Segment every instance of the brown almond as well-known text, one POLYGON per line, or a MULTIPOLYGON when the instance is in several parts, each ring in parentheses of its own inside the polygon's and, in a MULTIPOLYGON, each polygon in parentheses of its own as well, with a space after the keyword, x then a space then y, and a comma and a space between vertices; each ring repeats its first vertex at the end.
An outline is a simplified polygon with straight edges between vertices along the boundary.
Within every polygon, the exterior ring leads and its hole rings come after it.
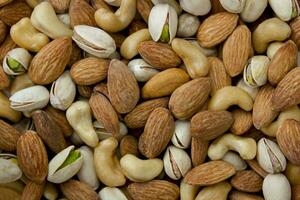
POLYGON ((90 0, 90 3, 94 9, 99 10, 97 9, 103 8, 110 11, 113 11, 111 7, 112 6, 110 6, 103 0, 90 0))
POLYGON ((223 59, 226 70, 231 77, 234 77, 240 74, 243 70, 247 62, 252 47, 251 44, 251 33, 247 26, 245 25, 239 25, 228 38, 225 42, 225 43, 223 47, 223 59))
POLYGON ((229 199, 232 200, 264 200, 264 198, 260 197, 261 196, 246 193, 237 191, 234 191, 229 195, 229 199))
POLYGON ((4 41, 8 33, 9 29, 8 28, 3 21, 0 20, 0 44, 4 41))
POLYGON ((148 26, 147 25, 143 20, 133 20, 128 28, 129 30, 129 35, 130 35, 142 29, 147 29, 148 26))
POLYGON ((215 14, 211 15, 205 19, 198 29, 197 38, 199 42, 202 47, 207 47, 207 48, 215 46, 221 43, 222 42, 232 33, 236 26, 238 21, 238 15, 226 12, 222 12, 215 14))
POLYGON ((231 132, 236 135, 241 135, 247 132, 251 127, 253 123, 252 120, 252 113, 250 112, 245 111, 241 109, 234 109, 236 110, 232 111, 233 121, 233 123, 230 129, 231 132))
POLYGON ((0 186, 0 195, 1 193, 0 199, 3 200, 17 200, 21 199, 21 193, 17 191, 12 188, 3 186, 0 186))
POLYGON ((169 108, 173 115, 178 119, 182 120, 187 119, 191 117, 201 108, 208 98, 211 90, 211 82, 210 78, 206 77, 202 78, 200 78, 192 80, 184 84, 176 89, 172 94, 170 98, 169 104, 169 108))
POLYGON ((137 10, 138 12, 141 16, 145 22, 148 22, 149 15, 152 8, 154 6, 151 0, 137 0, 137 10))
POLYGON ((78 92, 80 95, 81 96, 89 99, 91 96, 93 92, 93 90, 92 86, 82 85, 77 85, 77 88, 78 92))
POLYGON ((291 39, 295 42, 299 49, 300 47, 300 17, 296 17, 298 18, 293 19, 290 24, 291 30, 292 31, 291 35, 291 39))
MULTIPOLYGON (((77 25, 81 25, 96 26, 95 18, 94 17, 95 9, 91 6, 90 6, 88 2, 81 0, 71 0, 70 4, 69 9, 70 20, 70 24, 72 28, 77 25)), ((70 0, 66 0, 68 1, 70 1, 70 0)), ((62 0, 58 0, 60 1, 62 0)))
POLYGON ((0 90, 2 90, 9 87, 10 83, 10 81, 7 75, 4 71, 1 64, 0 65, 0 90))
POLYGON ((120 152, 121 156, 123 156, 127 154, 132 154, 137 156, 139 155, 138 148, 138 142, 136 138, 134 136, 130 135, 125 135, 127 136, 124 136, 121 140, 119 148, 120 148, 120 152))
POLYGON ((73 42, 72 45, 72 51, 68 65, 69 66, 73 66, 73 64, 77 62, 83 58, 83 54, 81 49, 79 48, 75 42, 73 42))
POLYGON ((224 161, 209 161, 194 168, 189 171, 184 178, 184 182, 193 185, 206 186, 215 184, 223 181, 234 175, 236 173, 235 168, 234 166, 224 161))
POLYGON ((34 182, 31 181, 27 183, 22 193, 22 195, 21 200, 40 200, 42 198, 44 191, 45 186, 45 182, 38 184, 34 182))
POLYGON ((70 71, 71 76, 75 83, 79 85, 92 85, 99 82, 103 80, 107 77, 107 75, 109 64, 109 60, 92 57, 91 57, 80 60, 73 65, 70 71))
POLYGON ((107 84, 102 82, 103 83, 100 83, 95 86, 94 86, 93 90, 94 92, 98 92, 102 94, 108 98, 109 100, 108 87, 107 89, 107 84))
POLYGON ((16 1, 16 0, 0 8, 0 20, 2 21, 9 26, 11 26, 18 22, 20 20, 25 17, 30 17, 32 10, 25 1, 16 1))
POLYGON ((154 200, 152 199, 159 200, 177 200, 179 197, 179 188, 176 184, 163 180, 153 180, 148 182, 142 183, 133 183, 128 186, 128 191, 133 200, 154 200))
POLYGON ((36 132, 32 131, 28 131, 21 135, 17 143, 17 155, 19 164, 23 172, 27 178, 36 183, 42 183, 45 179, 48 173, 48 158, 46 149, 41 139, 36 132))
POLYGON ((122 44, 126 38, 126 36, 120 33, 109 33, 111 37, 112 37, 115 42, 117 48, 120 48, 122 44))
POLYGON ((32 81, 37 84, 46 85, 51 83, 57 79, 63 72, 70 59, 71 54, 72 50, 72 42, 70 38, 63 37, 56 39, 49 43, 45 46, 36 54, 31 62, 28 73, 29 76, 32 81))
POLYGON ((96 192, 90 186, 85 183, 72 179, 68 180, 68 181, 61 184, 60 183, 60 188, 64 196, 69 200, 98 200, 99 198, 96 192))
POLYGON ((70 0, 49 0, 49 2, 53 7, 55 9, 56 13, 66 13, 64 12, 68 11, 70 3, 70 0))
POLYGON ((167 44, 151 41, 144 41, 139 44, 138 51, 141 57, 148 63, 152 66, 158 69, 165 70, 165 69, 177 67, 179 65, 180 65, 181 61, 180 57, 173 51, 171 46, 167 44))
POLYGON ((233 118, 231 113, 227 111, 213 111, 209 110, 211 111, 203 111, 198 113, 192 117, 191 122, 191 133, 193 137, 197 137, 202 139, 208 141, 216 138, 227 131, 231 126, 233 122, 233 118))
POLYGON ((245 160, 252 170, 253 170, 262 177, 265 178, 268 174, 265 170, 261 168, 261 167, 258 163, 256 159, 252 159, 254 160, 245 160))
POLYGON ((160 107, 152 111, 147 121, 144 129, 144 133, 140 136, 138 147, 139 145, 139 150, 142 154, 148 158, 154 158, 161 154, 164 150, 168 144, 172 137, 175 127, 175 125, 174 120, 169 110, 165 108, 160 107))
POLYGON ((9 33, 6 38, 3 42, 0 47, 0 63, 4 62, 3 61, 3 59, 9 51, 17 47, 17 46, 10 36, 9 33))
POLYGON ((255 171, 251 170, 244 170, 238 172, 232 177, 231 182, 230 180, 232 186, 236 189, 243 192, 257 192, 261 191, 262 187, 263 180, 261 176, 258 175, 255 171))
POLYGON ((226 11, 223 7, 220 2, 220 0, 211 0, 211 13, 213 14, 222 12, 226 12, 226 11))
POLYGON ((9 124, 4 121, 0 119, 0 149, 7 151, 12 152, 16 150, 17 142, 20 136, 20 135, 19 131, 9 124))
POLYGON ((193 166, 195 167, 205 162, 205 158, 206 160, 209 144, 209 142, 207 141, 202 140, 201 138, 193 137, 192 136, 191 143, 191 158, 193 166))
POLYGON ((292 186, 292 200, 300 200, 300 185, 294 185, 296 186, 292 186))
POLYGON ((138 105, 129 113, 125 116, 124 120, 126 124, 129 128, 140 128, 144 127, 149 116, 153 110, 159 107, 162 107, 167 108, 169 100, 169 98, 168 97, 164 97, 162 98, 154 99, 146 101, 138 105))

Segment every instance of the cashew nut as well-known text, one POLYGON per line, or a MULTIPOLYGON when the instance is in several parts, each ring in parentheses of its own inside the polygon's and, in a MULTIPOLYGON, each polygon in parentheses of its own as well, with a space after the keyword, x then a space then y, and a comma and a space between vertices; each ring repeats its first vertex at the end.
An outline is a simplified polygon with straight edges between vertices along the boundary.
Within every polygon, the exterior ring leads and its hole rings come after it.
POLYGON ((6 118, 7 119, 13 122, 16 122, 20 120, 22 116, 20 112, 13 110, 10 106, 10 102, 8 98, 1 92, 0 93, 0 117, 6 118))
POLYGON ((286 39, 290 36, 291 32, 291 30, 290 26, 286 23, 277 18, 271 18, 264 21, 260 24, 258 26, 254 31, 253 34, 253 41, 254 49, 259 53, 263 53, 265 52, 267 48, 269 43, 273 41, 282 41, 286 39))
POLYGON ((247 92, 240 88, 235 86, 226 86, 216 91, 215 93, 210 100, 208 105, 208 109, 211 110, 227 110, 230 106, 234 105, 238 105, 241 108, 246 111, 251 111, 253 106, 253 100, 249 95, 247 92))
POLYGON ((115 152, 117 148, 118 144, 118 142, 115 138, 111 137, 109 138, 104 140, 100 142, 96 148, 94 150, 94 164, 96 169, 96 173, 101 182, 110 187, 116 187, 124 185, 126 181, 126 179, 122 171, 119 160, 118 159, 115 152))
POLYGON ((193 79, 200 77, 206 76, 209 71, 209 67, 210 67, 207 57, 194 45, 188 41, 183 39, 179 39, 177 38, 172 40, 172 48, 179 56, 183 60, 186 67, 189 75, 193 79))
POLYGON ((261 129, 263 133, 271 137, 276 137, 276 133, 280 125, 287 119, 293 119, 300 122, 300 110, 297 105, 292 107, 291 107, 281 112, 278 117, 276 121, 272 122, 270 125, 266 126, 261 129))
POLYGON ((180 200, 195 200, 195 198, 200 188, 199 186, 195 185, 190 185, 186 183, 182 180, 180 184, 180 200))
POLYGON ((149 181, 153 179, 159 175, 162 172, 163 168, 163 161, 157 158, 144 160, 140 159, 134 155, 130 154, 127 154, 121 158, 120 163, 122 170, 126 177, 132 181, 137 182, 144 182, 149 181))
POLYGON ((138 54, 138 50, 137 50, 140 43, 144 41, 151 40, 151 36, 148 30, 149 29, 142 29, 130 35, 125 39, 120 48, 120 52, 123 57, 127 59, 131 59, 138 54))
POLYGON ((49 39, 45 34, 41 33, 33 27, 33 26, 29 18, 25 17, 26 18, 23 18, 17 23, 12 26, 10 32, 11 37, 13 40, 17 45, 30 51, 37 52, 48 43, 49 43, 49 39))
POLYGON ((245 160, 250 160, 255 158, 256 154, 256 144, 255 140, 251 138, 247 138, 230 134, 225 134, 219 138, 214 141, 209 147, 208 151, 208 155, 211 160, 218 160, 223 158, 226 153, 230 150, 232 150, 238 152, 241 157, 245 160))
POLYGON ((217 184, 205 187, 199 192, 195 200, 208 200, 215 199, 222 200, 226 200, 229 193, 232 187, 228 182, 219 182, 221 183, 217 183, 217 184))
POLYGON ((136 0, 122 0, 121 4, 118 10, 114 13, 112 11, 105 9, 107 8, 102 8, 98 9, 95 13, 95 20, 98 26, 105 30, 105 31, 112 32, 118 32, 126 28, 131 22, 133 20, 136 13, 136 0))

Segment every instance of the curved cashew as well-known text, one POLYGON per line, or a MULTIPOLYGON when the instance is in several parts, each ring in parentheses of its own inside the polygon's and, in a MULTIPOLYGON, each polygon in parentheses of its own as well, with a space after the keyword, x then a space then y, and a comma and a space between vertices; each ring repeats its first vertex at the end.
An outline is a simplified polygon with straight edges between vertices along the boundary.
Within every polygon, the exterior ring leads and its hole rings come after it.
POLYGON ((10 106, 10 102, 8 98, 1 92, 0 93, 0 117, 2 117, 9 120, 13 122, 16 122, 20 120, 22 116, 20 112, 13 110, 10 106))
POLYGON ((269 43, 273 41, 282 41, 286 39, 290 36, 291 32, 291 30, 290 26, 286 23, 277 18, 271 18, 269 19, 264 21, 260 24, 258 26, 254 31, 253 34, 253 41, 254 49, 259 53, 263 53, 265 52, 267 48, 269 43))
POLYGON ((205 187, 199 192, 195 200, 207 200, 216 199, 223 200, 227 199, 227 197, 230 191, 231 191, 232 185, 225 181, 223 182, 217 183, 217 184, 205 187))
POLYGON ((190 185, 186 183, 182 180, 180 184, 180 199, 183 200, 195 200, 195 198, 197 195, 200 188, 200 186, 194 185, 190 185))
POLYGON ((117 32, 122 30, 126 28, 131 22, 134 18, 136 11, 136 0, 122 0, 121 4, 119 9, 114 13, 111 11, 104 8, 102 8, 98 9, 95 13, 95 20, 98 26, 105 30, 105 31, 112 32, 117 32))
POLYGON ((175 38, 177 39, 173 39, 172 44, 171 42, 172 48, 179 56, 183 60, 188 72, 192 79, 205 76, 208 74, 210 65, 207 58, 195 45, 188 41, 183 39, 181 39, 175 38))
POLYGON ((235 86, 226 86, 216 91, 215 93, 210 100, 208 105, 208 109, 211 110, 227 110, 230 106, 234 105, 238 105, 241 108, 246 111, 251 111, 253 106, 253 100, 249 95, 247 92, 240 88, 235 86))
POLYGON ((241 157, 245 160, 249 160, 253 159, 256 155, 256 144, 255 140, 251 138, 247 138, 230 134, 225 134, 213 142, 209 147, 208 151, 208 155, 211 160, 217 160, 222 159, 229 150, 232 150, 238 152, 241 157))
POLYGON ((149 29, 142 29, 128 36, 123 42, 120 48, 120 52, 123 57, 127 59, 131 59, 138 54, 138 50, 137 50, 140 43, 144 41, 151 40, 151 36, 148 30, 149 29))
POLYGON ((11 37, 13 40, 17 45, 30 51, 37 52, 43 47, 47 44, 49 43, 49 38, 44 34, 37 31, 33 26, 29 18, 25 17, 26 18, 23 18, 17 23, 12 26, 10 32, 11 37))
POLYGON ((45 34, 49 36, 50 38, 55 39, 61 37, 70 37, 73 35, 73 31, 66 26, 63 22, 59 20, 52 5, 48 2, 42 2, 35 7, 31 15, 31 21, 34 27, 45 34))
POLYGON ((261 129, 263 133, 271 137, 276 137, 276 133, 280 125, 287 119, 293 119, 300 122, 300 110, 297 105, 292 107, 291 107, 281 112, 278 117, 276 121, 272 122, 270 125, 266 126, 261 129))
POLYGON ((118 159, 115 152, 117 148, 118 144, 118 142, 115 138, 111 137, 109 138, 104 140, 100 142, 98 146, 94 149, 94 162, 96 170, 97 175, 101 182, 110 187, 116 187, 124 185, 126 181, 126 179, 123 173, 118 159))
POLYGON ((144 160, 140 159, 134 155, 130 154, 127 154, 121 158, 120 163, 122 170, 126 177, 132 181, 137 182, 142 182, 149 181, 153 179, 159 175, 162 172, 163 168, 163 161, 159 159, 150 159, 144 160))

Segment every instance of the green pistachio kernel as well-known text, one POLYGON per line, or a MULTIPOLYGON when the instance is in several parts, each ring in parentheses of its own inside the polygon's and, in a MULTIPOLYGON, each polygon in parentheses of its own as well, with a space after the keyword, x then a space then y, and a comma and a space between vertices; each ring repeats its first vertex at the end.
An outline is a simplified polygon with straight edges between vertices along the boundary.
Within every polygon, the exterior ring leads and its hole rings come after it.
POLYGON ((165 42, 169 42, 170 41, 169 26, 168 24, 165 24, 163 28, 162 33, 160 39, 160 41, 165 42))
POLYGON ((64 162, 59 168, 58 170, 63 168, 72 163, 76 161, 81 155, 80 151, 76 150, 74 150, 70 152, 68 156, 64 162))
POLYGON ((21 63, 20 63, 16 60, 12 58, 8 57, 7 59, 7 63, 12 71, 17 72, 24 72, 25 70, 22 65, 21 63))

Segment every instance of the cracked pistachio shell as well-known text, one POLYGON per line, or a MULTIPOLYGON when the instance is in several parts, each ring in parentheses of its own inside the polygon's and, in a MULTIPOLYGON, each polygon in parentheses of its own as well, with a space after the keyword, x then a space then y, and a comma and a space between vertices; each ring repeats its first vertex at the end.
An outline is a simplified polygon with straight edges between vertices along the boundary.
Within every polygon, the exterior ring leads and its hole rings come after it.
POLYGON ((0 184, 9 183, 13 182, 21 178, 22 176, 22 172, 18 165, 16 156, 12 154, 0 154, 0 184))
POLYGON ((161 4, 168 4, 173 7, 176 11, 178 15, 181 14, 182 10, 181 6, 179 4, 176 0, 151 0, 154 5, 161 4))
POLYGON ((180 178, 185 176, 185 175, 191 168, 191 160, 188 154, 183 150, 174 146, 169 146, 171 147, 168 147, 165 153, 163 158, 164 166, 165 171, 167 175, 171 178, 175 180, 179 180, 180 178))
POLYGON ((270 61, 268 57, 266 56, 255 56, 251 58, 250 58, 244 69, 243 78, 244 78, 244 82, 250 87, 258 87, 263 85, 266 84, 267 80, 268 68, 270 61))
POLYGON ((99 193, 98 192, 98 196, 99 196, 101 200, 128 200, 128 199, 124 194, 121 189, 120 189, 116 187, 106 187, 102 189, 101 189, 99 193))
MULTIPOLYGON (((95 121, 93 122, 93 126, 100 140, 103 140, 113 136, 112 133, 110 133, 106 130, 101 122, 95 121)), ((128 131, 127 126, 122 122, 118 123, 120 124, 120 129, 119 134, 120 132, 120 137, 124 137, 123 136, 127 135, 128 131)), ((120 139, 122 138, 117 138, 120 139)))
POLYGON ((99 58, 107 58, 112 54, 114 53, 116 49, 116 45, 114 39, 108 34, 104 31, 99 28, 94 27, 85 25, 78 25, 74 27, 74 33, 72 37, 72 38, 76 43, 79 47, 88 53, 99 58))
POLYGON ((208 14, 211 9, 211 4, 210 0, 179 0, 181 6, 183 10, 191 14, 198 16, 202 16, 208 14))
POLYGON ((280 19, 284 21, 288 21, 295 17, 297 17, 299 14, 299 5, 297 0, 269 0, 269 3, 271 7, 275 13, 280 19))
POLYGON ((129 66, 130 71, 132 71, 134 75, 137 80, 137 81, 141 82, 145 82, 149 80, 151 78, 158 73, 159 73, 159 70, 156 69, 149 64, 147 63, 142 59, 132 59, 128 64, 128 68, 129 66))
POLYGON ((178 17, 176 12, 174 8, 171 6, 167 4, 156 4, 151 10, 148 21, 148 26, 150 34, 152 38, 156 42, 160 40, 162 36, 168 36, 169 40, 169 44, 176 35, 178 22, 178 17), (168 29, 165 29, 166 25, 168 26, 168 29))
POLYGON ((18 75, 23 73, 28 69, 30 62, 32 58, 31 54, 25 49, 23 48, 16 48, 14 49, 13 49, 7 53, 3 60, 3 68, 5 72, 9 75, 18 75))
POLYGON ((259 140, 257 147, 257 160, 260 166, 266 171, 270 173, 279 173, 285 170, 286 166, 286 159, 280 149, 278 145, 274 142, 265 138, 263 138, 259 140))
POLYGON ((174 146, 179 147, 177 148, 185 149, 189 147, 191 142, 191 141, 190 122, 185 120, 177 120, 175 123, 175 130, 172 137, 172 140, 171 140, 174 146))
POLYGON ((237 171, 245 170, 247 168, 247 164, 246 163, 238 154, 231 151, 230 151, 225 154, 225 156, 221 159, 231 164, 235 167, 237 171))
POLYGON ((43 108, 48 104, 49 100, 50 97, 49 92, 46 87, 37 85, 36 86, 32 86, 21 90, 13 94, 9 99, 11 108, 15 110, 24 112, 28 111, 29 112, 34 110, 43 108))
POLYGON ((258 87, 254 88, 253 87, 249 87, 245 82, 243 78, 241 78, 237 85, 237 87, 238 87, 242 89, 248 93, 252 98, 254 101, 258 93, 259 89, 258 87))
POLYGON ((69 156, 72 151, 79 151, 73 149, 76 148, 72 145, 63 150, 56 155, 49 163, 47 180, 50 182, 56 183, 58 184, 66 181, 73 177, 80 169, 83 163, 83 157, 80 152, 79 157, 74 160, 63 167, 62 166, 69 156))
POLYGON ((52 83, 52 85, 50 93, 50 102, 53 107, 61 110, 65 110, 73 103, 76 93, 76 86, 71 77, 69 71, 65 71, 57 80, 52 83))
POLYGON ((241 13, 243 11, 246 1, 247 0, 220 0, 220 2, 223 8, 229 12, 234 13, 241 13))

